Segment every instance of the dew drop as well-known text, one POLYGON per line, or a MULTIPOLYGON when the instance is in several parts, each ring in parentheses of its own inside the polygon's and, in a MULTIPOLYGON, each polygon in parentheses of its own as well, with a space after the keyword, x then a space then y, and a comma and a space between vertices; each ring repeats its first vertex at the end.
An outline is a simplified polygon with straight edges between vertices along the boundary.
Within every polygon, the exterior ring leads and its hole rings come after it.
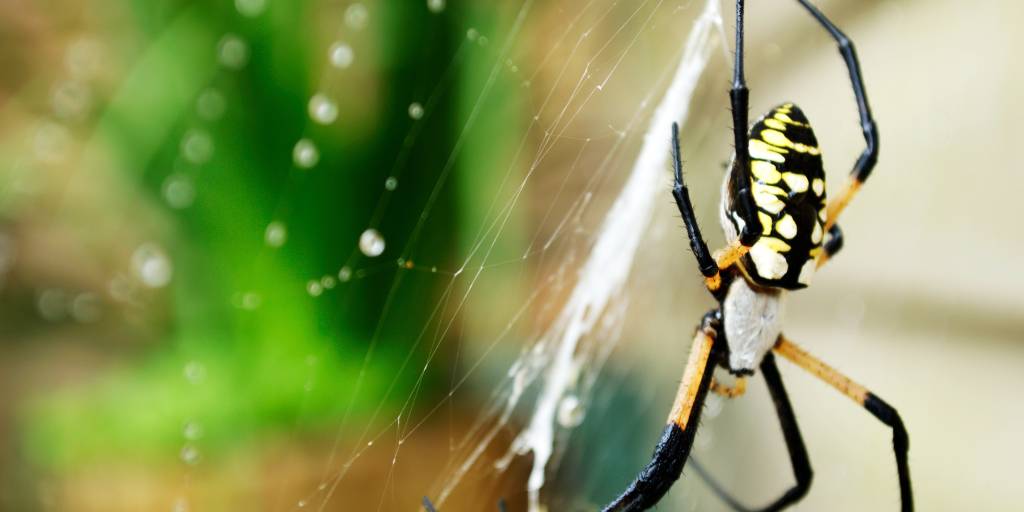
POLYGON ((579 398, 574 394, 569 394, 562 398, 559 404, 557 416, 558 423, 565 428, 572 428, 578 426, 583 420, 585 415, 585 411, 579 398))
POLYGON ((484 47, 488 45, 489 44, 489 40, 486 36, 483 36, 479 37, 478 42, 479 46, 484 47))
POLYGON ((190 444, 186 444, 180 451, 180 457, 182 461, 189 465, 196 465, 199 463, 201 456, 199 450, 194 446, 190 444))
POLYGON ((408 110, 409 117, 415 120, 421 119, 424 113, 424 109, 422 105, 418 102, 414 102, 409 105, 408 110))
POLYGON ((224 67, 235 70, 243 68, 247 64, 249 57, 249 48, 247 44, 243 39, 236 35, 229 33, 222 37, 218 44, 218 55, 219 61, 224 67))
POLYGON ((191 178, 182 174, 170 174, 164 181, 161 188, 163 197, 169 206, 175 209, 181 209, 189 207, 194 202, 195 192, 191 178))
POLYGON ((362 253, 369 257, 375 257, 380 255, 385 250, 385 241, 379 232, 373 228, 369 228, 362 233, 359 240, 359 247, 362 253))
POLYGON ((298 141, 294 147, 293 152, 293 160, 296 166, 300 168, 306 169, 314 167, 318 163, 319 157, 319 151, 313 142, 309 139, 303 138, 298 141))
POLYGON ((189 361, 184 365, 183 374, 187 381, 193 384, 198 384, 205 380, 206 374, 206 369, 202 362, 195 361, 189 361))
POLYGON ((196 109, 199 116, 205 120, 210 121, 214 121, 220 119, 223 115, 226 109, 226 101, 222 93, 218 89, 209 88, 200 93, 196 101, 196 109))
POLYGON ((61 320, 65 318, 68 312, 68 296, 64 291, 56 289, 49 289, 43 291, 38 295, 36 305, 40 316, 45 320, 53 322, 61 320))
POLYGON ((92 323, 97 321, 101 315, 101 307, 99 299, 95 294, 86 292, 79 294, 72 299, 70 306, 71 316, 77 321, 81 323, 92 323))
POLYGON ((160 247, 152 243, 143 243, 133 253, 131 259, 133 270, 136 276, 143 285, 150 288, 160 288, 165 286, 170 282, 173 272, 171 261, 160 247))
POLYGON ((474 28, 470 28, 469 30, 468 28, 466 35, 467 39, 471 41, 475 41, 477 40, 479 36, 479 32, 474 28))
POLYGON ((197 440, 202 437, 202 429, 201 425, 197 422, 193 421, 188 421, 185 425, 183 429, 183 435, 185 439, 193 441, 197 440))
POLYGON ((43 122, 36 130, 33 139, 33 152, 40 161, 52 163, 59 162, 63 159, 72 139, 71 135, 67 128, 60 124, 53 122, 43 122))
POLYGON ((336 285, 337 281, 335 277, 330 275, 326 275, 321 278, 320 285, 325 289, 333 289, 336 285))
POLYGON ((266 0, 235 0, 235 6, 237 11, 244 16, 249 17, 255 17, 263 13, 266 7, 266 0))
POLYGON ((199 129, 188 130, 182 139, 181 146, 181 151, 184 158, 189 162, 195 164, 202 164, 208 161, 212 156, 214 149, 213 141, 210 135, 206 131, 199 129))
POLYGON ((242 295, 240 302, 242 308, 248 310, 255 310, 260 306, 262 301, 262 297, 258 294, 254 292, 247 292, 242 295))
POLYGON ((340 41, 333 43, 329 49, 329 56, 331 64, 337 68, 342 69, 349 68, 354 59, 354 53, 352 48, 346 43, 340 41))
POLYGON ((338 278, 340 282, 346 282, 350 280, 352 274, 351 269, 347 266, 343 266, 338 273, 338 278))
POLYGON ((308 105, 309 115, 316 122, 325 125, 332 123, 336 120, 338 113, 338 107, 335 102, 320 92, 311 97, 308 105))
POLYGON ((392 176, 386 179, 385 184, 385 189, 389 191, 394 191, 397 187, 398 181, 396 177, 392 176))
POLYGON ((360 2, 352 3, 346 10, 344 16, 345 22, 351 29, 359 30, 365 26, 368 18, 368 12, 366 7, 360 2))
POLYGON ((439 13, 443 11, 445 7, 445 0, 427 0, 427 6, 430 11, 434 13, 439 13))
POLYGON ((268 246, 276 248, 280 247, 287 241, 287 229, 284 223, 279 221, 273 221, 267 225, 264 235, 265 242, 268 246))
POLYGON ((319 281, 315 280, 311 280, 307 282, 306 288, 307 292, 310 296, 317 297, 321 295, 323 291, 322 285, 319 281))
POLYGON ((70 80, 59 84, 54 87, 51 101, 54 112, 58 118, 71 120, 83 117, 87 112, 91 103, 91 93, 88 87, 82 83, 74 80, 70 80))
POLYGON ((172 504, 171 512, 189 512, 190 508, 188 502, 185 498, 179 498, 172 504))
POLYGON ((100 71, 103 60, 103 49, 98 41, 88 38, 82 38, 69 45, 65 55, 65 63, 72 76, 80 80, 86 80, 93 77, 100 71))

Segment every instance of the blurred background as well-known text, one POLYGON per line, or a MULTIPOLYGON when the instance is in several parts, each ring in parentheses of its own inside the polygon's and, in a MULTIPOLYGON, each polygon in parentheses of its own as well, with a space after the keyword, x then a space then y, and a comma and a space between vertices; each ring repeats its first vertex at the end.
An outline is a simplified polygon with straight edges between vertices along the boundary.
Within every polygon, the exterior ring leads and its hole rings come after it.
MULTIPOLYGON (((502 422, 495 415, 508 396, 510 365, 544 333, 569 294, 612 201, 620 192, 703 1, 218 0, 8 1, 0 4, 0 410, 0 509, 17 511, 419 510, 421 496, 448 492, 443 510, 525 509, 531 455, 507 456, 530 400, 502 422)), ((1024 8, 1017 1, 820 1, 819 5, 856 43, 881 136, 880 165, 843 218, 846 248, 789 306, 787 334, 897 407, 910 431, 912 480, 920 510, 1014 510, 1024 498, 1018 478, 1024 415, 1017 392, 1024 384, 1024 299, 1019 265, 1022 169, 1012 150, 1022 137, 1024 71, 1016 65, 1024 8)), ((561 426, 541 497, 550 510, 594 510, 617 494, 650 457, 685 363, 691 331, 710 306, 669 193, 668 167, 653 217, 616 308, 604 364, 591 369, 580 405, 561 426)), ((796 101, 815 124, 834 193, 863 146, 848 76, 831 40, 793 1, 771 0, 748 5, 747 73, 753 117, 782 101, 796 101)), ((889 431, 830 388, 780 362, 815 469, 814 487, 796 510, 897 510, 898 492, 889 431)), ((793 482, 785 449, 764 384, 756 377, 742 400, 709 399, 694 453, 724 484, 749 504, 767 503, 793 482)), ((684 158, 698 214, 712 246, 722 243, 716 228, 718 187, 731 150, 727 99, 733 4, 722 1, 724 23, 682 129, 684 158)), ((665 510, 727 510, 690 470, 666 498, 665 510)))

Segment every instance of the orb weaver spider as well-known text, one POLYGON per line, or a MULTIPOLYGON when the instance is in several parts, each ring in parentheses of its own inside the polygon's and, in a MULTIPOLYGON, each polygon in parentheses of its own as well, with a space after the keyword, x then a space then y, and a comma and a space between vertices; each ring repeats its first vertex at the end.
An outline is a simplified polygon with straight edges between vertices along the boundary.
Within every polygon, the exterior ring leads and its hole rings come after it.
MULTIPOLYGON (((898 412, 873 393, 795 345, 782 332, 781 320, 786 292, 806 287, 813 273, 840 250, 844 239, 836 220, 870 174, 878 158, 878 132, 870 110, 853 44, 825 15, 807 0, 797 0, 836 41, 850 76, 866 144, 838 198, 826 203, 823 165, 815 134, 800 108, 789 102, 767 111, 747 132, 748 93, 743 72, 743 0, 736 0, 736 43, 731 100, 735 152, 722 186, 721 222, 728 246, 712 255, 701 235, 682 172, 677 125, 673 123, 674 197, 685 223, 690 244, 706 286, 719 305, 702 317, 668 421, 650 462, 622 494, 603 510, 607 511, 639 511, 654 507, 679 477, 691 450, 704 400, 709 390, 731 398, 743 393, 746 378, 759 368, 773 399, 797 483, 771 504, 756 510, 778 511, 800 500, 808 491, 813 477, 807 452, 772 352, 803 368, 855 401, 892 430, 903 512, 913 509, 907 454, 910 441, 898 412), (713 367, 720 366, 736 376, 736 385, 727 388, 712 379, 713 367)), ((735 510, 748 510, 697 467, 715 492, 735 510)))

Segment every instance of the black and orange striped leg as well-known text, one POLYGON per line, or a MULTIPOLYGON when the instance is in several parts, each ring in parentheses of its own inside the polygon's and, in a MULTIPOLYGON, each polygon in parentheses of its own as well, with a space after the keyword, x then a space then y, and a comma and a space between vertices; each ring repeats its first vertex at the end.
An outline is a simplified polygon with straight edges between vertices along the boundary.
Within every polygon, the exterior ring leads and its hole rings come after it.
POLYGON ((840 194, 829 203, 826 229, 833 225, 841 212, 852 199, 877 164, 879 142, 878 129, 872 115, 863 82, 862 73, 853 42, 841 31, 816 7, 809 0, 797 0, 836 41, 840 53, 847 67, 857 103, 861 127, 866 145, 851 171, 849 180, 840 194))
POLYGON ((621 495, 603 509, 604 512, 623 511, 635 512, 647 510, 656 505, 679 477, 691 451, 704 401, 710 386, 713 367, 719 355, 715 344, 718 333, 719 316, 717 310, 712 310, 705 318, 695 337, 686 367, 667 424, 648 464, 621 495))
POLYGON ((898 412, 883 400, 836 370, 808 353, 781 335, 774 351, 827 383, 863 407, 893 431, 893 445, 896 461, 901 497, 901 511, 910 512, 914 509, 908 462, 909 440, 908 434, 898 412))
POLYGON ((842 249, 844 243, 843 232, 838 224, 834 224, 829 228, 828 237, 822 247, 822 254, 818 257, 816 265, 818 269, 824 266, 836 254, 842 249))
POLYGON ((745 512, 757 511, 762 512, 778 511, 800 500, 809 490, 813 475, 808 456, 796 419, 773 355, 769 353, 764 357, 760 368, 775 406, 785 440, 796 482, 794 486, 769 505, 758 509, 748 508, 738 501, 695 460, 690 461, 695 470, 721 499, 736 511, 745 512))

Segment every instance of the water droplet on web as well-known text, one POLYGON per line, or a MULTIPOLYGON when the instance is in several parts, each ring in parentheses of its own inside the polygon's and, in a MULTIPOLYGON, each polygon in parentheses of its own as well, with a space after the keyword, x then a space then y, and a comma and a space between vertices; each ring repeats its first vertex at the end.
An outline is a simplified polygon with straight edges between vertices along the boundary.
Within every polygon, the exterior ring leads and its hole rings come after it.
POLYGON ((296 166, 300 168, 306 169, 314 167, 318 163, 319 157, 319 153, 317 148, 311 140, 304 138, 298 141, 294 147, 293 152, 293 160, 296 166))
POLYGON ((369 228, 362 233, 359 240, 359 247, 362 253, 369 257, 375 257, 380 255, 385 250, 385 242, 381 234, 375 229, 369 228))
POLYGON ((240 304, 243 309, 250 310, 255 310, 261 305, 262 299, 260 295, 254 292, 246 292, 241 297, 240 304))
POLYGON ((73 80, 69 80, 56 85, 53 90, 51 102, 54 112, 58 118, 71 120, 83 117, 87 112, 91 103, 91 93, 89 89, 85 84, 73 80))
POLYGON ((185 425, 183 429, 183 435, 185 439, 194 441, 202 437, 202 429, 201 425, 197 422, 193 421, 188 421, 185 425))
POLYGON ((173 272, 171 261, 160 247, 152 243, 143 243, 133 252, 131 260, 134 273, 141 283, 150 288, 158 288, 166 286, 170 282, 173 272))
POLYGON ((354 53, 351 47, 346 43, 339 41, 332 44, 328 51, 331 64, 337 68, 342 69, 348 68, 352 63, 354 59, 354 53))
POLYGON ((95 76, 101 68, 101 63, 103 59, 103 51, 99 42, 90 38, 82 38, 70 44, 66 52, 65 59, 65 64, 73 77, 80 80, 86 80, 95 76))
POLYGON ((327 484, 326 483, 322 483, 316 488, 319 490, 324 490, 327 488, 327 484))
POLYGON ((317 123, 325 125, 332 123, 336 120, 338 113, 338 106, 329 98, 321 93, 317 93, 311 97, 308 105, 309 115, 317 123))
POLYGON ((346 9, 344 17, 345 18, 345 22, 351 29, 359 30, 365 26, 368 18, 368 12, 366 7, 361 3, 357 2, 352 4, 346 9))
POLYGON ((176 209, 181 209, 189 207, 193 202, 195 195, 195 191, 191 180, 188 176, 181 174, 170 174, 164 181, 161 188, 163 197, 169 206, 176 209))
POLYGON ((325 289, 332 289, 336 286, 336 281, 335 277, 330 275, 326 275, 321 278, 321 286, 325 289))
POLYGON ((352 274, 351 269, 347 266, 343 266, 338 273, 338 279, 342 282, 346 282, 350 280, 352 274))
POLYGON ((585 414, 585 410, 579 398, 574 394, 568 394, 562 398, 559 404, 557 418, 560 425, 567 428, 572 428, 577 426, 583 421, 585 414))
POLYGON ((299 500, 297 503, 297 507, 302 508, 304 508, 306 505, 306 501, 304 500, 299 500))
POLYGON ((484 47, 488 45, 489 44, 489 40, 486 36, 483 36, 479 37, 478 42, 479 46, 484 47))
POLYGON ((222 117, 226 108, 226 101, 222 93, 218 89, 209 88, 200 93, 196 101, 196 109, 199 116, 205 120, 210 121, 214 121, 222 117))
POLYGON ((183 373, 187 381, 193 384, 201 383, 206 378, 206 368, 201 362, 195 361, 189 361, 184 365, 183 373))
POLYGON ((237 11, 244 16, 251 17, 255 17, 263 13, 266 7, 266 0, 235 0, 235 6, 237 11))
POLYGON ((67 295, 64 291, 56 289, 49 289, 41 292, 38 296, 36 306, 41 317, 45 320, 53 322, 64 319, 68 311, 68 299, 67 295))
POLYGON ((181 449, 180 453, 180 457, 182 461, 189 465, 195 465, 199 463, 201 456, 199 450, 194 445, 187 444, 181 449))
POLYGON ((77 295, 71 302, 70 308, 72 317, 77 321, 81 323, 92 323, 97 321, 101 315, 101 305, 98 297, 94 293, 85 292, 77 295))
POLYGON ((40 161, 54 163, 62 160, 72 139, 71 135, 67 128, 57 123, 48 121, 41 124, 36 130, 33 139, 33 151, 35 155, 40 161))
POLYGON ((386 179, 385 184, 385 189, 389 191, 394 191, 397 187, 398 181, 396 177, 392 176, 386 179))
POLYGON ((279 221, 273 221, 266 226, 264 237, 265 243, 271 247, 277 248, 282 246, 287 240, 287 229, 284 223, 279 221))
POLYGON ((468 28, 466 35, 467 39, 471 41, 475 41, 477 40, 479 36, 479 32, 474 28, 470 28, 469 30, 468 28))
POLYGON ((178 498, 174 503, 171 508, 171 512, 189 512, 190 508, 189 509, 188 501, 184 498, 178 498))
POLYGON ((307 282, 306 288, 307 292, 310 296, 317 297, 321 295, 323 291, 323 288, 320 282, 316 280, 312 280, 307 282))
POLYGON ((443 11, 445 7, 445 0, 427 0, 427 6, 430 11, 434 13, 439 13, 443 11))
POLYGON ((235 70, 243 68, 247 64, 249 57, 249 48, 246 42, 238 36, 230 33, 222 37, 218 44, 218 55, 219 61, 224 67, 235 70))
POLYGON ((196 164, 202 164, 208 161, 212 156, 214 149, 213 141, 210 135, 206 131, 199 129, 194 129, 186 132, 182 139, 181 146, 181 151, 184 158, 189 162, 196 164))
POLYGON ((409 117, 415 120, 421 119, 424 113, 424 109, 422 105, 418 102, 414 102, 409 105, 408 110, 409 117))

